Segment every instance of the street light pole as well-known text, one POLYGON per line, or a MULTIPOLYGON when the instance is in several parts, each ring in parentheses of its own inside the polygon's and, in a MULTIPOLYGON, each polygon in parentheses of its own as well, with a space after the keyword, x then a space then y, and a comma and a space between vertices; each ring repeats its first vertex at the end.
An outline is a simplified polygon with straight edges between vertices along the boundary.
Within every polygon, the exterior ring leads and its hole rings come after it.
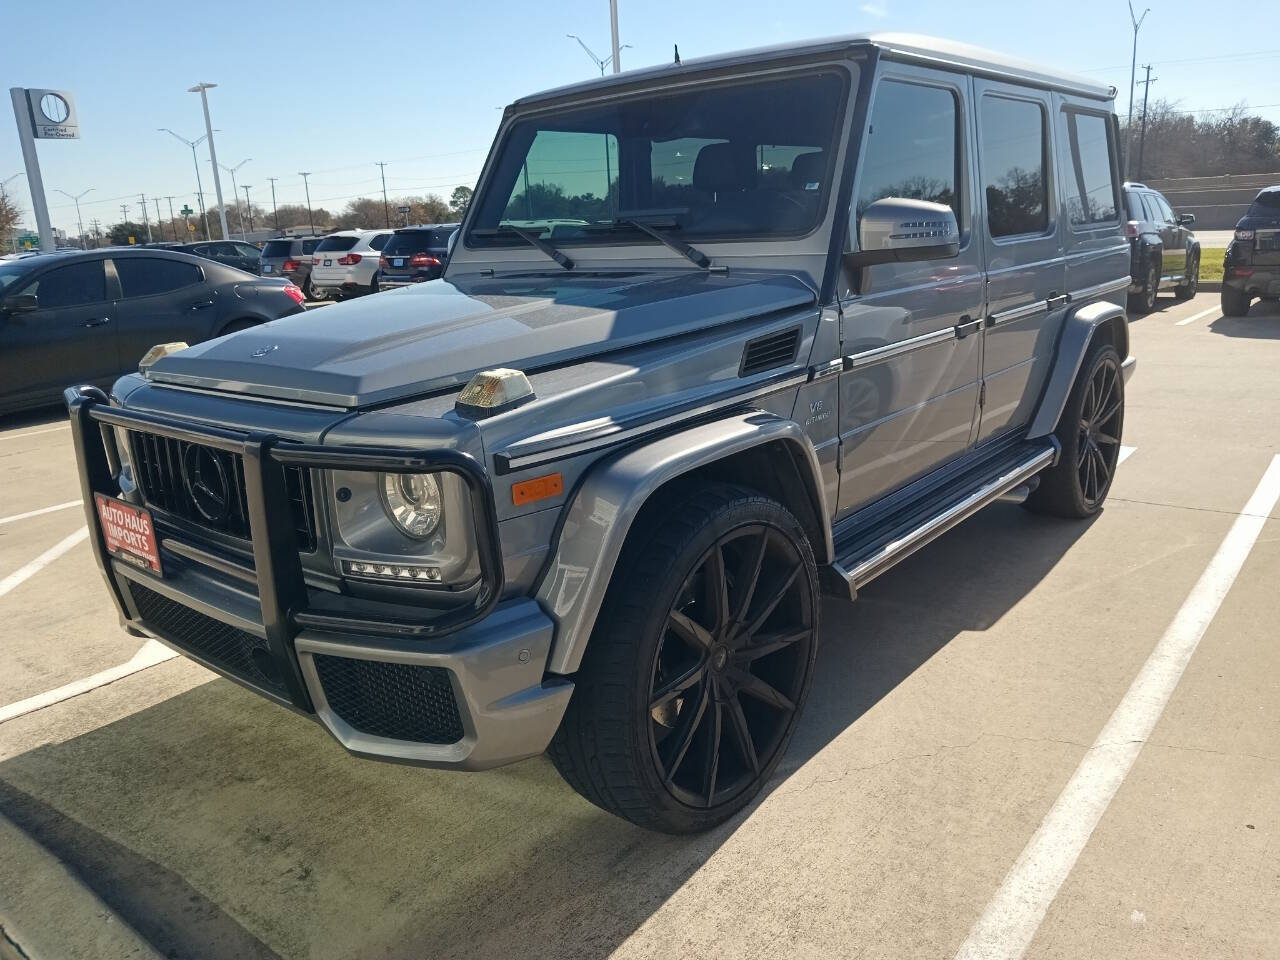
MULTIPOLYGON (((239 215, 242 239, 248 239, 245 237, 243 212, 239 209, 239 200, 235 174, 245 163, 250 162, 251 158, 247 158, 233 167, 229 167, 223 166, 222 169, 227 171, 231 176, 233 183, 233 196, 235 199, 237 211, 239 215)), ((225 239, 229 239, 229 236, 224 236, 225 239)))
POLYGON ((611 35, 612 43, 612 71, 615 75, 620 72, 620 54, 617 0, 610 0, 611 35))
MULTIPOLYGON (((615 60, 616 53, 604 59, 598 58, 579 36, 571 34, 567 34, 566 36, 577 41, 587 55, 598 68, 602 77, 605 75, 606 68, 615 60)), ((624 44, 620 49, 631 48, 630 44, 624 44)))
POLYGON ((218 201, 220 222, 224 239, 229 239, 229 234, 225 208, 220 184, 219 167, 216 157, 216 151, 207 98, 207 90, 216 87, 215 83, 200 82, 187 91, 200 94, 208 141, 210 162, 213 168, 213 172, 216 196, 218 201))
POLYGON ((205 229, 205 239, 210 241, 211 237, 207 212, 204 203, 198 158, 196 149, 199 144, 205 140, 207 135, 192 141, 185 138, 168 128, 156 128, 160 131, 169 133, 181 142, 191 148, 197 181, 197 196, 198 204, 205 229))
POLYGON ((271 188, 273 211, 273 217, 276 233, 281 233, 278 217, 278 213, 276 204, 275 183, 278 178, 273 177, 269 177, 271 188))
MULTIPOLYGON (((77 195, 73 195, 60 189, 55 191, 73 200, 76 208, 77 221, 81 242, 84 249, 88 249, 84 228, 79 205, 79 200, 89 192, 92 192, 96 188, 89 188, 77 195)), ((0 191, 2 191, 3 184, 0 184, 0 191)))
POLYGON ((309 193, 309 183, 308 178, 311 172, 299 172, 299 174, 304 180, 304 188, 305 192, 310 224, 311 234, 315 235, 316 231, 309 193))
POLYGON ((1131 81, 1126 134, 1125 169, 1127 180, 1129 172, 1132 168, 1131 158, 1132 148, 1132 126, 1134 91, 1136 75, 1136 49, 1139 30, 1146 16, 1150 12, 1150 8, 1146 8, 1140 18, 1135 16, 1133 8, 1132 0, 1128 0, 1133 32, 1133 39, 1131 69, 1131 81))

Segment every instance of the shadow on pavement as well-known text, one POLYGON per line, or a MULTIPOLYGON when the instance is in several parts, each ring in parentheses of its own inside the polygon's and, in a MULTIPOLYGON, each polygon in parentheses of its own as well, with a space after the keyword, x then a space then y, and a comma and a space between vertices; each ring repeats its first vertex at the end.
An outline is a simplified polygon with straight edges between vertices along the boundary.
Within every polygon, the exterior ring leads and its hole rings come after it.
MULTIPOLYGON (((270 705, 220 679, 64 743, 41 747, 0 764, 0 810, 74 867, 98 894, 168 955, 272 957, 594 957, 608 954, 634 932, 733 835, 742 818, 697 838, 674 838, 648 833, 596 810, 564 785, 544 757, 485 774, 446 773, 352 759, 311 722, 270 705)), ((1008 504, 987 510, 868 587, 857 605, 827 600, 817 679, 798 732, 769 789, 777 787, 963 631, 983 631, 1000 619, 1050 571, 1089 525, 1036 517, 1008 504)))
POLYGON ((1272 301, 1254 301, 1245 317, 1221 317, 1210 324, 1209 329, 1213 332, 1224 336, 1263 339, 1280 339, 1280 302, 1272 301))
POLYGON ((4 415, 0 415, 0 435, 5 431, 40 427, 67 422, 68 417, 66 407, 58 404, 40 407, 4 415))

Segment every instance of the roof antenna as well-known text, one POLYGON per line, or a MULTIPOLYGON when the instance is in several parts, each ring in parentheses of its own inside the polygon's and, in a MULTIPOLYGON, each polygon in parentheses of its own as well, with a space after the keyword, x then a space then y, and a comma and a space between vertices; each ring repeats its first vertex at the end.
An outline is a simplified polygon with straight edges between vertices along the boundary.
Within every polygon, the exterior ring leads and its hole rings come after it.
POLYGON ((681 60, 678 49, 678 45, 674 45, 674 64, 677 65, 681 64, 681 60))

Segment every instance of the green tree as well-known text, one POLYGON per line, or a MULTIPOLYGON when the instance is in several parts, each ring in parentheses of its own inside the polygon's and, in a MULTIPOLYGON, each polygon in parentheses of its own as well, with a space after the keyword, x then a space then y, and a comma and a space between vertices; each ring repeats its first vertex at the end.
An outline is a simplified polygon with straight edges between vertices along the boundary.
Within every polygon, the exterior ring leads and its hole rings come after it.
MULTIPOLYGON (((111 245, 120 246, 129 246, 131 236, 134 244, 143 244, 147 242, 147 235, 146 226, 139 222, 125 221, 112 226, 108 235, 108 241, 111 245)), ((153 227, 153 240, 157 238, 153 227)))
POLYGON ((473 196, 473 189, 464 185, 460 185, 453 190, 449 202, 449 209, 451 216, 460 220, 464 214, 473 196))
POLYGON ((5 252, 8 252, 9 242, 10 237, 18 228, 21 217, 21 210, 13 199, 6 194, 0 194, 0 237, 4 242, 5 252))

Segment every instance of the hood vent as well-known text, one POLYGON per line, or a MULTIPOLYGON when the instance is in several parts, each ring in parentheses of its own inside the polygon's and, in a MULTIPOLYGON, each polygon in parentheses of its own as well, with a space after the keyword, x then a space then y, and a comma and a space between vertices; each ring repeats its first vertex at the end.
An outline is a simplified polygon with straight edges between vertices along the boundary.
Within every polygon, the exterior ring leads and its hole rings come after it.
POLYGON ((746 376, 779 367, 791 365, 795 360, 800 338, 799 326, 780 332, 767 335, 748 342, 745 348, 740 368, 739 376, 746 376))

